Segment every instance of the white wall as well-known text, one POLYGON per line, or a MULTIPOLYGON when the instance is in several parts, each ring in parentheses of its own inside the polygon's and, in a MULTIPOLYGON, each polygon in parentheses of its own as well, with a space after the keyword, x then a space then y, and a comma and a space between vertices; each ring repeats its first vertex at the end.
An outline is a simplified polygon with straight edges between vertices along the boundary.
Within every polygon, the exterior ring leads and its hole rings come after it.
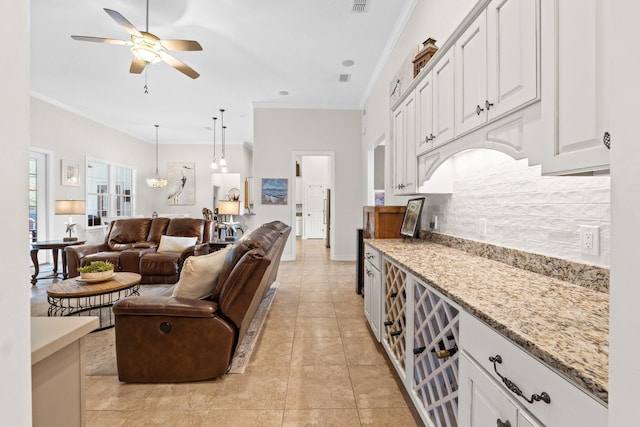
POLYGON ((528 167, 524 161, 508 163, 475 173, 453 183, 453 193, 449 195, 425 194, 426 200, 421 229, 428 229, 433 214, 438 216, 438 232, 445 234, 584 263, 606 266, 610 264, 610 243, 611 233, 610 210, 610 180, 609 176, 591 177, 573 177, 541 176, 541 166, 528 167), (600 256, 595 256, 580 254, 580 238, 579 231, 581 225, 595 225, 600 227, 600 256), (486 220, 486 236, 481 232, 480 219, 486 220))
POLYGON ((3 153, 0 157, 0 178, 4 184, 4 205, 0 217, 3 227, 2 236, 5 243, 0 249, 0 263, 4 285, 0 297, 0 323, 3 327, 0 333, 0 410, 3 426, 31 426, 31 368, 29 274, 29 249, 27 228, 28 208, 28 198, 27 194, 29 121, 29 2, 0 2, 0 16, 9 17, 0 27, 0 49, 5 59, 0 70, 0 137, 3 153))
MULTIPOLYGON (((361 218, 362 204, 359 196, 363 175, 361 163, 361 116, 359 111, 345 110, 313 110, 255 109, 254 114, 254 160, 255 194, 259 195, 261 178, 287 178, 290 182, 295 179, 295 163, 292 156, 294 152, 335 152, 335 182, 333 194, 334 231, 335 237, 332 251, 336 260, 353 260, 356 256, 356 229, 361 227, 361 218)), ((280 220, 293 226, 296 224, 291 205, 283 206, 263 205, 259 204, 259 197, 255 197, 255 223, 259 224, 273 220, 280 220)), ((282 259, 293 259, 292 243, 288 243, 282 259)), ((296 201, 290 185, 289 202, 296 201)))
MULTIPOLYGON (((52 154, 51 188, 53 193, 50 198, 51 201, 58 199, 85 199, 86 167, 86 156, 93 158, 124 164, 135 168, 137 173, 135 213, 151 215, 149 208, 157 195, 147 188, 145 178, 155 173, 155 146, 122 133, 41 100, 32 97, 30 101, 30 146, 50 150, 52 154), (76 161, 81 164, 81 186, 61 186, 61 159, 76 161)), ((52 239, 61 238, 65 232, 66 216, 52 216, 53 225, 50 229, 48 238, 52 239)), ((76 228, 79 237, 93 241, 103 239, 102 230, 86 233, 84 223, 80 220, 76 228)), ((150 137, 155 139, 155 128, 150 124, 150 137)))
POLYGON ((640 143, 638 133, 637 103, 640 98, 640 85, 636 82, 640 71, 640 56, 629 54, 629 41, 640 38, 640 27, 637 20, 640 15, 640 3, 630 1, 604 2, 606 26, 612 32, 608 47, 613 65, 611 126, 612 144, 611 150, 612 210, 612 240, 610 327, 609 370, 609 426, 613 427, 638 424, 638 385, 640 381, 640 365, 638 361, 639 344, 636 333, 640 328, 640 288, 638 284, 638 244, 640 237, 638 222, 640 218, 640 198, 638 188, 640 181, 640 143))
MULTIPOLYGON (((168 205, 166 198, 167 189, 158 189, 157 196, 153 198, 151 205, 139 213, 150 216, 152 212, 175 214, 187 214, 191 217, 202 218, 202 208, 206 207, 213 210, 213 190, 211 176, 212 172, 220 173, 220 169, 212 171, 210 167, 212 159, 212 145, 191 145, 171 144, 165 145, 161 144, 159 157, 160 171, 166 177, 167 162, 194 162, 196 174, 195 179, 196 184, 195 205, 168 205)), ((244 201, 243 188, 244 178, 251 172, 246 171, 245 150, 243 146, 235 144, 226 146, 225 155, 227 162, 228 173, 239 173, 241 180, 238 188, 242 191, 241 197, 244 201)))

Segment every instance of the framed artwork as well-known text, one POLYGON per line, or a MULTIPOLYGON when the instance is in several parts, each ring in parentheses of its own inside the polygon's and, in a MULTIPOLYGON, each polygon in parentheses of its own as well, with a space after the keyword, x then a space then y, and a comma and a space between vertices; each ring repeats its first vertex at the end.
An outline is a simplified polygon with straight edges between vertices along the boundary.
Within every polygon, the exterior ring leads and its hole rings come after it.
POLYGON ((167 169, 167 205, 195 205, 195 162, 169 162, 167 169))
POLYGON ((421 214, 425 198, 418 198, 414 199, 411 199, 408 201, 400 233, 402 236, 409 237, 416 237, 418 233, 421 214))
POLYGON ((384 206, 385 202, 385 191, 383 190, 374 190, 375 200, 374 206, 384 206))
POLYGON ((261 199, 261 203, 264 205, 287 205, 288 201, 288 179, 276 178, 262 178, 261 199))
POLYGON ((62 159, 61 162, 61 185, 70 186, 80 186, 80 162, 62 159))

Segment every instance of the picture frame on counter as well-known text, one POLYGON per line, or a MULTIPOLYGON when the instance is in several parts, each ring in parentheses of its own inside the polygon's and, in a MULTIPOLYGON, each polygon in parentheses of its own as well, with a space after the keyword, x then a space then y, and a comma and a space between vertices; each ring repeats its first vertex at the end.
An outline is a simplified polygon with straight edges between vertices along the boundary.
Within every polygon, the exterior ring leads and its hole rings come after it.
POLYGON ((400 232, 401 236, 412 238, 417 237, 419 231, 419 227, 422 209, 424 204, 425 197, 412 199, 408 201, 400 232))

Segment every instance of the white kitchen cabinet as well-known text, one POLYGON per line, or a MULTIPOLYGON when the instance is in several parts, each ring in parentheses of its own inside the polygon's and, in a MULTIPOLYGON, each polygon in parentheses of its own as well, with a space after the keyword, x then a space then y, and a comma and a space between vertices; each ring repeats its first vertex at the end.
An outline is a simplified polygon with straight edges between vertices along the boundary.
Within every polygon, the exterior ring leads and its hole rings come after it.
POLYGON ((450 141, 454 136, 454 80, 453 51, 449 50, 437 62, 430 71, 417 86, 415 91, 417 140, 416 155, 420 155, 429 150, 450 141))
POLYGON ((459 345, 462 351, 459 382, 459 419, 461 427, 497 425, 497 415, 504 423, 507 418, 513 427, 530 424, 534 426, 565 426, 598 427, 607 426, 607 408, 600 402, 561 376, 525 351, 467 312, 462 311, 460 315, 460 338, 459 345), (518 396, 515 392, 505 386, 503 382, 511 382, 521 390, 522 396, 518 396), (542 398, 546 395, 548 399, 537 400, 533 399, 534 394, 542 398), (514 406, 515 411, 507 409, 514 406))
POLYGON ((502 388, 483 372, 466 354, 461 354, 460 359, 460 377, 465 383, 461 388, 459 418, 459 426, 476 427, 496 426, 501 427, 542 427, 542 425, 535 421, 519 407, 511 397, 504 392, 502 388))
POLYGON ((464 133, 486 122, 487 117, 484 105, 487 98, 487 48, 486 25, 486 12, 483 12, 465 31, 455 44, 456 59, 456 98, 455 102, 456 110, 456 126, 458 134, 464 133))
POLYGON ((544 136, 550 143, 545 145, 547 155, 543 160, 543 173, 562 173, 609 169, 609 151, 604 143, 605 133, 610 130, 610 78, 608 78, 612 64, 607 58, 608 53, 605 49, 607 34, 605 26, 604 2, 595 0, 555 0, 546 6, 553 8, 544 22, 544 31, 555 35, 552 41, 553 45, 545 45, 544 60, 556 65, 548 71, 556 76, 555 85, 548 85, 544 95, 555 103, 545 118, 553 125, 554 134, 544 136))
POLYGON ((455 78, 456 134, 463 134, 487 122, 502 116, 538 98, 539 52, 539 4, 537 0, 493 0, 457 40, 455 46, 456 74, 455 78))
POLYGON ((383 258, 384 270, 384 277, 381 291, 383 312, 382 315, 383 323, 381 326, 381 342, 403 382, 407 378, 406 367, 406 348, 407 330, 413 317, 407 317, 407 287, 410 286, 409 279, 406 271, 390 260, 383 258))
POLYGON ((365 271, 364 284, 364 313, 369 323, 371 330, 378 341, 380 341, 381 305, 381 282, 380 262, 381 260, 379 252, 365 244, 364 257, 364 267, 365 271))
POLYGON ((417 167, 416 148, 416 120, 415 91, 402 100, 402 102, 392 113, 393 135, 393 189, 394 194, 398 195, 415 193, 416 187, 416 171, 417 167))

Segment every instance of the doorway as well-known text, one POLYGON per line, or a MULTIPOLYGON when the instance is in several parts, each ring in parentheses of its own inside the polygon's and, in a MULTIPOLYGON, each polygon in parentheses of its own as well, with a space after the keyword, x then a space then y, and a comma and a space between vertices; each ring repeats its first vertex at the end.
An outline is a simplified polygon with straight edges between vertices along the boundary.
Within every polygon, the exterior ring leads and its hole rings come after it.
POLYGON ((331 191, 334 185, 334 173, 335 157, 333 152, 293 152, 292 172, 295 177, 292 190, 296 196, 296 203, 292 207, 297 227, 296 237, 292 240, 295 255, 295 244, 296 238, 304 239, 324 239, 325 246, 332 249, 329 257, 333 256, 333 246, 332 219, 329 207, 334 205, 335 191, 331 191))
MULTIPOLYGON (((29 154, 29 209, 28 236, 29 242, 44 241, 48 239, 48 226, 49 222, 47 216, 48 193, 49 179, 49 154, 43 151, 30 149, 29 154)), ((48 251, 40 251, 38 255, 40 264, 48 261, 48 251)))

